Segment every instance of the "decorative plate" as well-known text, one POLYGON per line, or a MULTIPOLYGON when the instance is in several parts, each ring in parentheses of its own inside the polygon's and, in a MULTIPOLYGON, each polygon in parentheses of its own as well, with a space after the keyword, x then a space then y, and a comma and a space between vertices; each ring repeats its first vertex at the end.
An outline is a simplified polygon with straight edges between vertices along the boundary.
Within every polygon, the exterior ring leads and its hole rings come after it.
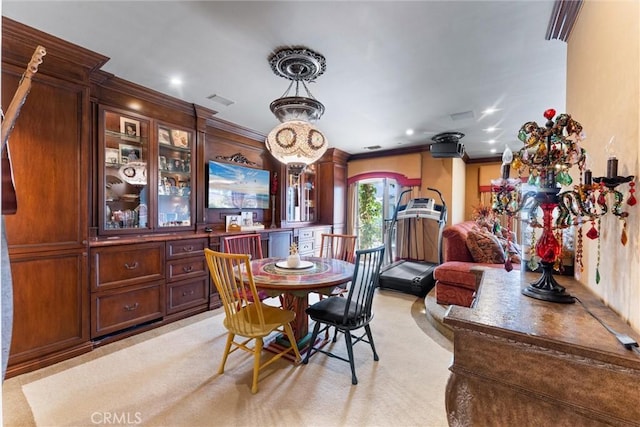
POLYGON ((147 181, 146 162, 130 162, 120 167, 119 172, 120 177, 126 182, 132 185, 147 185, 147 181))
POLYGON ((301 260, 299 265, 295 267, 290 267, 285 259, 284 261, 280 261, 275 263, 275 266, 282 269, 293 270, 299 270, 306 269, 310 268, 314 266, 314 263, 309 261, 301 260))

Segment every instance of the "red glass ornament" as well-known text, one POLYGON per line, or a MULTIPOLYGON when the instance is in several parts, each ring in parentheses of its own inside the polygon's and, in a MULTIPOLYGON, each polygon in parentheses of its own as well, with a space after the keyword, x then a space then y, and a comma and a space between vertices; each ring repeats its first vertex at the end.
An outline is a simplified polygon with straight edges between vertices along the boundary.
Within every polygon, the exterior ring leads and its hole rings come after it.
POLYGON ((586 236, 591 239, 594 240, 598 238, 599 236, 599 234, 597 230, 593 224, 592 223, 591 229, 587 232, 586 236))
POLYGON ((635 206, 637 202, 637 201, 634 195, 632 193, 628 199, 627 204, 631 206, 635 206))
POLYGON ((551 120, 556 114, 556 110, 554 109, 547 109, 544 113, 544 117, 549 120, 551 120))
POLYGON ((541 260, 542 261, 548 263, 554 263, 561 252, 561 246, 557 239, 553 233, 552 222, 552 213, 557 205, 556 203, 542 203, 540 206, 543 211, 543 233, 538 241, 536 245, 536 253, 541 260))

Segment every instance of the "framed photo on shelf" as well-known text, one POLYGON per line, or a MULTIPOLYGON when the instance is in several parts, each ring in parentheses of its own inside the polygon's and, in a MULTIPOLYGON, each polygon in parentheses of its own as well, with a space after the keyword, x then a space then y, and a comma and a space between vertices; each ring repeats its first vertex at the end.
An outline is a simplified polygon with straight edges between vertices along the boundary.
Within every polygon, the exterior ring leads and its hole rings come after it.
POLYGON ((158 139, 160 144, 171 145, 171 140, 169 130, 164 128, 159 128, 158 133, 158 139))
POLYGON ((125 144, 119 144, 119 158, 121 164, 126 164, 132 162, 138 162, 142 160, 141 148, 139 147, 129 145, 125 144))
POLYGON ((126 117, 120 117, 120 133, 123 134, 122 139, 133 141, 140 141, 140 122, 126 117))
POLYGON ((119 157, 119 150, 114 148, 106 148, 105 151, 105 163, 114 165, 119 163, 120 158, 119 157))
POLYGON ((181 148, 188 148, 190 144, 189 139, 190 135, 188 132, 179 130, 172 130, 171 137, 174 146, 181 148))

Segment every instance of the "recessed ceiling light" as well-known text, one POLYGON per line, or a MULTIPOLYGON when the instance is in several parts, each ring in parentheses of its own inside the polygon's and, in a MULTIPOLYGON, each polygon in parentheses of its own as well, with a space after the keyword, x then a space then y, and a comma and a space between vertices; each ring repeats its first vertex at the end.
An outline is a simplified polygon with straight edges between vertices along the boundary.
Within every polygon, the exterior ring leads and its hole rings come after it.
POLYGON ((495 139, 492 139, 488 140, 489 145, 490 144, 492 144, 496 143, 496 140, 495 139))
POLYGON ((412 129, 407 129, 405 132, 406 135, 410 136, 414 134, 414 130, 412 129))
POLYGON ((491 153, 495 153, 496 151, 496 149, 494 148, 490 150, 491 153))
POLYGON ((493 114, 498 111, 499 111, 498 109, 493 107, 489 107, 483 111, 483 115, 484 114, 488 115, 493 114))
POLYGON ((173 86, 181 86, 183 82, 182 81, 179 77, 172 77, 170 80, 170 84, 173 86))
POLYGON ((498 128, 491 126, 493 127, 489 127, 485 129, 484 130, 489 133, 495 132, 497 129, 498 128))

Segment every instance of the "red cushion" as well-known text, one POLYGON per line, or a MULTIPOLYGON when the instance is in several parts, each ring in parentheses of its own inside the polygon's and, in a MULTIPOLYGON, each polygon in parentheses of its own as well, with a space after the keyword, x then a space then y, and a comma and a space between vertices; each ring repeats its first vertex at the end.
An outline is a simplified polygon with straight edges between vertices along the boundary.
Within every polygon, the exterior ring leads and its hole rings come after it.
POLYGON ((481 278, 481 269, 477 268, 483 264, 472 263, 456 261, 452 261, 441 264, 434 269, 434 278, 439 281, 448 283, 452 285, 469 289, 476 290, 481 278), (472 271, 473 269, 477 271, 472 271))
POLYGON ((467 247, 466 243, 468 232, 476 226, 475 221, 467 221, 447 227, 442 231, 444 251, 443 257, 445 262, 452 261, 459 261, 474 262, 473 258, 467 247))

